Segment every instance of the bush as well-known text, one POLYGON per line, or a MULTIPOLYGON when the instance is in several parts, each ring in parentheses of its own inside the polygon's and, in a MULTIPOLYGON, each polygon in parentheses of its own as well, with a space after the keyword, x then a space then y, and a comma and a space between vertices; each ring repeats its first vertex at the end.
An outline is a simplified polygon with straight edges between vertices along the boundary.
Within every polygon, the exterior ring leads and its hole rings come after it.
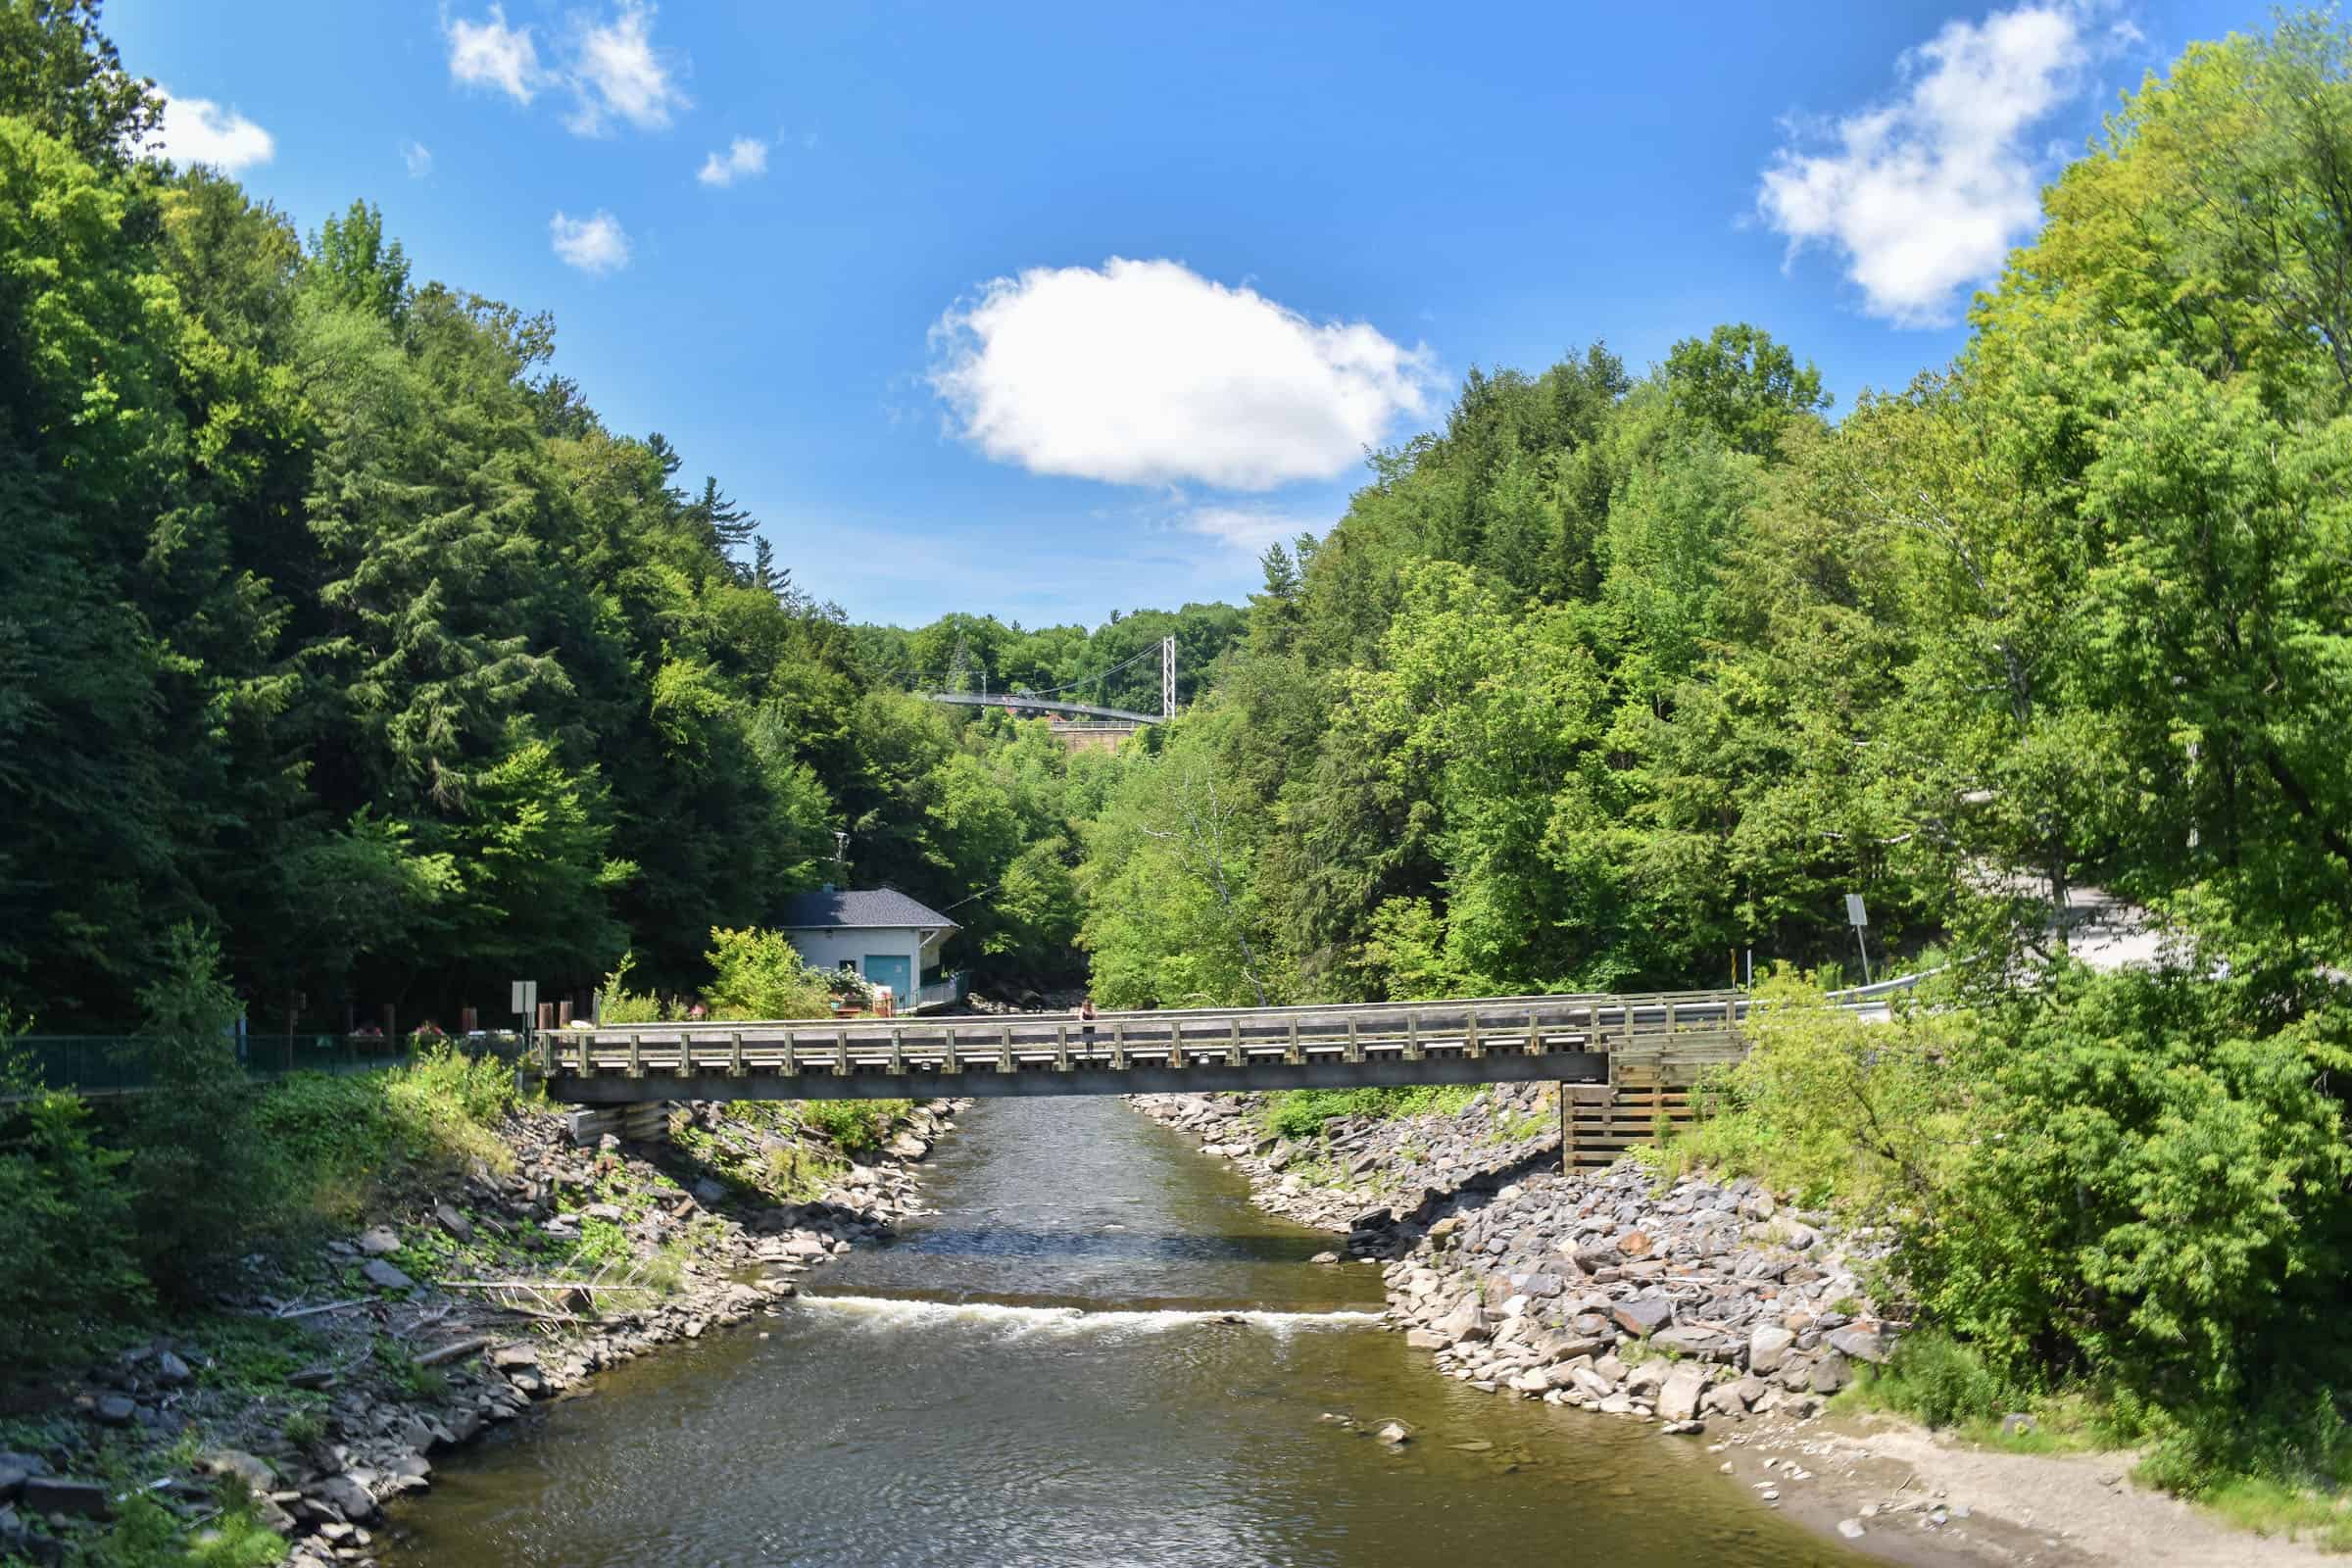
POLYGON ((1925 1330, 1900 1340, 1889 1365, 1867 1374, 1866 1391, 1873 1400, 1909 1414, 1936 1428, 1994 1420, 2023 1401, 2012 1396, 1976 1351, 1936 1330, 1925 1330))
POLYGON ((153 1091, 136 1097, 130 1116, 130 1177, 138 1244, 147 1277, 166 1295, 185 1298, 196 1293, 212 1269, 242 1247, 269 1206, 260 1149, 249 1128, 252 1088, 236 1058, 231 1032, 241 1009, 224 979, 220 949, 210 936, 184 923, 170 933, 158 980, 139 992, 146 1057, 153 1091))
POLYGON ((736 1019, 779 1019, 826 1017, 832 1014, 832 976, 808 966, 780 932, 714 928, 711 933, 713 949, 706 955, 715 973, 709 995, 712 1017, 736 1019))
POLYGON ((909 1100, 810 1101, 801 1103, 802 1124, 828 1137, 844 1153, 855 1154, 880 1149, 883 1134, 891 1124, 912 1107, 909 1100))
POLYGON ((128 1318, 150 1303, 152 1292, 135 1250, 130 1192, 122 1170, 130 1156, 99 1147, 90 1136, 87 1108, 76 1096, 51 1092, 34 1099, 17 1117, 14 1135, 0 1141, 0 1318, 11 1330, 0 1345, 0 1364, 21 1358, 28 1363, 74 1349, 98 1327, 128 1318))
POLYGON ((1815 1202, 1836 1200, 1872 1218, 1919 1219, 1933 1208, 1965 1146, 1971 1096, 1966 1075, 1966 1015, 1904 1013, 1886 1023, 1868 1023, 1830 1004, 1811 977, 1770 976, 1758 995, 1772 1005, 1754 1015, 1747 1057, 1700 1086, 1708 1115, 1671 1146, 1669 1160, 1752 1176, 1815 1202))
POLYGON ((1339 1117, 1364 1115, 1391 1119, 1428 1112, 1451 1113, 1466 1107, 1481 1090, 1473 1085, 1431 1085, 1397 1089, 1311 1090, 1282 1091, 1269 1095, 1263 1123, 1271 1133, 1298 1141, 1319 1137, 1326 1122, 1339 1117))
POLYGON ((1936 1321, 1972 1342, 2003 1376, 2079 1372, 2159 1396, 2169 1404, 2240 1404, 2273 1387, 2347 1386, 2339 1288, 2346 1261, 2352 1154, 2325 1074, 2345 1064, 2333 1038, 2343 1024, 2323 1014, 2270 1029, 2234 985, 2180 974, 2093 976, 2063 970, 2045 991, 1990 1020, 1970 1145, 1934 1220, 1911 1236, 1902 1260, 1936 1321))

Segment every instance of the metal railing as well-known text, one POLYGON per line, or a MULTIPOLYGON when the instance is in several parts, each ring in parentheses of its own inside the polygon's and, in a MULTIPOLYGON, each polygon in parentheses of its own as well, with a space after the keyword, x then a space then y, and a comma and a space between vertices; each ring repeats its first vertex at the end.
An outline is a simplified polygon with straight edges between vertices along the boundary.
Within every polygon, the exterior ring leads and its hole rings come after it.
MULTIPOLYGON (((11 1069, 0 1083, 0 1102, 22 1100, 41 1091, 70 1091, 90 1099, 145 1093, 153 1087, 153 1037, 130 1035, 95 1036, 26 1035, 0 1040, 0 1057, 11 1069)), ((478 1032, 450 1041, 432 1037, 346 1034, 248 1035, 235 1039, 239 1063, 250 1080, 263 1084, 299 1073, 345 1075, 379 1071, 404 1065, 436 1045, 454 1042, 474 1053, 487 1052, 519 1058, 522 1039, 509 1032, 478 1032)))

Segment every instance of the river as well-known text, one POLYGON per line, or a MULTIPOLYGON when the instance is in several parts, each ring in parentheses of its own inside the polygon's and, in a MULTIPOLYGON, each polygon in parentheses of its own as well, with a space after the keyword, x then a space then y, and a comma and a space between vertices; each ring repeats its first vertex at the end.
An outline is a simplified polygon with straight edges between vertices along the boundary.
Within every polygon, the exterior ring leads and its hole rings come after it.
POLYGON ((1376 1267, 1311 1265, 1333 1239, 1260 1213, 1238 1174, 1111 1099, 980 1101, 929 1161, 925 1186, 937 1212, 806 1279, 808 1294, 781 1312, 605 1373, 589 1397, 562 1401, 438 1468, 435 1490, 397 1512, 410 1537, 395 1561, 438 1568, 710 1568, 714 1565, 1135 1565, 1438 1568, 1518 1560, 1647 1568, 1860 1563, 1741 1497, 1699 1442, 1662 1440, 1651 1427, 1480 1393, 1442 1376, 1374 1322, 1382 1298, 1376 1267), (1369 1435, 1391 1418, 1416 1433, 1400 1450, 1369 1435))

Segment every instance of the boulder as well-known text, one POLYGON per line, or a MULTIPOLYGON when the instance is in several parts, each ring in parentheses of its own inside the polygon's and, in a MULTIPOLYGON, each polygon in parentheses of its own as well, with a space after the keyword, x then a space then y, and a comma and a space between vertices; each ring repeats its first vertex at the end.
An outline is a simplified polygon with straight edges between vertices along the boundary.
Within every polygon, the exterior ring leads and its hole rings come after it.
POLYGON ((1672 1302, 1660 1298, 1642 1298, 1611 1303, 1609 1315, 1624 1332, 1644 1339, 1672 1320, 1672 1302))
POLYGON ((398 1250, 401 1244, 397 1233, 389 1227, 375 1226, 364 1231, 358 1241, 359 1250, 364 1254, 370 1257, 384 1256, 398 1250))
POLYGON ((220 1476, 235 1476, 242 1482, 253 1496, 266 1498, 276 1486, 275 1475, 268 1463, 257 1456, 241 1450, 223 1448, 212 1451, 200 1459, 200 1467, 208 1473, 220 1476))
POLYGON ((1733 1355, 1733 1342, 1724 1336, 1704 1328, 1685 1325, 1675 1325, 1656 1332, 1652 1338, 1653 1345, 1680 1354, 1713 1360, 1730 1360, 1733 1355))
POLYGON ((1655 1407, 1660 1418, 1671 1421, 1688 1421, 1696 1414, 1700 1397, 1706 1387, 1706 1374, 1702 1367, 1692 1362, 1681 1362, 1672 1367, 1658 1391, 1655 1407))
POLYGON ((1827 1343, 1835 1349, 1852 1359, 1875 1364, 1884 1364, 1887 1358, 1887 1348, 1883 1335, 1876 1331, 1859 1328, 1842 1328, 1827 1335, 1827 1343))
POLYGON ((463 1213, 447 1202, 437 1203, 434 1212, 435 1220, 443 1231, 460 1244, 471 1243, 474 1234, 472 1224, 463 1213))
POLYGON ((377 1515, 378 1505, 368 1489, 347 1472, 326 1477, 306 1489, 309 1495, 328 1505, 348 1521, 364 1524, 377 1515))
POLYGON ((1808 1386, 1813 1393, 1824 1395, 1834 1394, 1847 1385, 1852 1379, 1850 1364, 1844 1355, 1834 1349, 1823 1355, 1814 1365, 1808 1386))
POLYGON ((127 1427, 137 1416, 137 1405, 131 1398, 118 1394, 100 1396, 92 1408, 92 1416, 101 1425, 112 1427, 127 1427))
POLYGON ((1379 1428, 1376 1434, 1379 1441, 1394 1446, 1402 1446, 1411 1440, 1411 1432, 1400 1422, 1392 1420, 1379 1428))
POLYGON ((402 1270, 385 1259, 379 1257, 371 1259, 362 1266, 362 1275, 370 1284, 381 1290, 389 1291, 414 1289, 416 1282, 402 1270))
POLYGON ((22 1493, 22 1503, 26 1512, 34 1515, 59 1514, 103 1521, 112 1517, 112 1505, 107 1489, 102 1483, 54 1477, 35 1476, 25 1479, 22 1493))
POLYGON ((1764 1374, 1778 1370, 1796 1337, 1785 1328, 1761 1323, 1750 1332, 1748 1347, 1748 1366, 1751 1373, 1764 1374))
POLYGON ((181 1386, 191 1381, 194 1375, 193 1371, 181 1357, 170 1350, 165 1350, 158 1355, 156 1367, 156 1381, 163 1386, 172 1388, 181 1386))
POLYGON ((1488 1339, 1491 1334, 1488 1317, 1476 1294, 1467 1294, 1452 1311, 1436 1325, 1437 1331, 1452 1343, 1464 1343, 1488 1339))
POLYGON ((1647 1255, 1653 1249, 1653 1239, 1644 1231, 1634 1229, 1618 1237, 1615 1243, 1616 1250, 1623 1257, 1636 1258, 1647 1255))
POLYGON ((1417 1327, 1406 1331, 1404 1338, 1406 1346, 1411 1348, 1434 1350, 1444 1348, 1451 1343, 1441 1334, 1417 1327))

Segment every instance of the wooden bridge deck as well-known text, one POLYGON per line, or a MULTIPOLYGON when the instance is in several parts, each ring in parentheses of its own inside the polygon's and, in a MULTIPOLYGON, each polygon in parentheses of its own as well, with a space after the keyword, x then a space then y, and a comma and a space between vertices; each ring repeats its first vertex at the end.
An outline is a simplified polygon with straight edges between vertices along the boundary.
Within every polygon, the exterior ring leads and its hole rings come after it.
POLYGON ((1606 1085, 1618 1058, 1686 1083, 1705 1063, 1735 1060, 1747 999, 1733 991, 1534 997, 1358 1005, 1105 1013, 1089 1027, 1072 1014, 933 1019, 647 1024, 560 1031, 541 1036, 535 1063, 552 1098, 584 1105, 683 1099, 824 1099, 1085 1095, 1540 1081, 1606 1085))

